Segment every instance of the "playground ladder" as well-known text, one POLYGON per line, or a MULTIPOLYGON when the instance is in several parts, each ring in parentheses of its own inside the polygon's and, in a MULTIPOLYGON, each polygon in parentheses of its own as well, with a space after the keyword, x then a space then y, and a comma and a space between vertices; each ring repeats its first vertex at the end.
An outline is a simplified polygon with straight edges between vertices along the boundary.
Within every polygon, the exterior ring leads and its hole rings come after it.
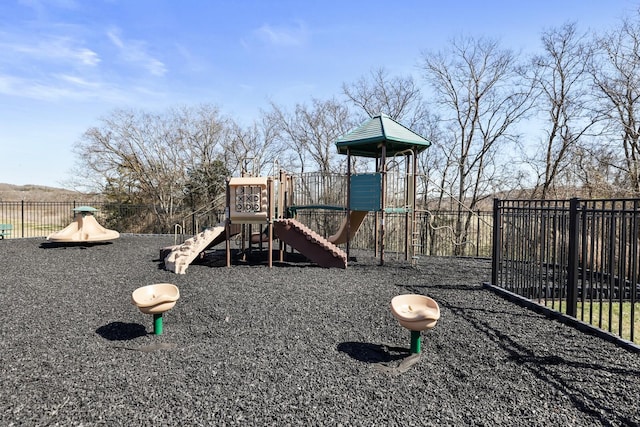
POLYGON ((417 264, 418 256, 416 255, 417 251, 416 249, 421 246, 420 241, 420 233, 417 226, 418 224, 417 216, 414 211, 412 214, 412 236, 411 247, 412 245, 411 252, 411 263, 413 267, 417 264))

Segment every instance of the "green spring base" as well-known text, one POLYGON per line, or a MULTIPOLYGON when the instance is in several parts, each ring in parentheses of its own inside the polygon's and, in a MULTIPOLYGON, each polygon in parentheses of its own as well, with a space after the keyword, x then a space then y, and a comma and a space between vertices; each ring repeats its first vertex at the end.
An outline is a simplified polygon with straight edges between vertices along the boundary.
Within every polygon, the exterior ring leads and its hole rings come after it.
POLYGON ((154 334, 157 335, 161 335, 163 331, 163 319, 162 314, 154 314, 154 334))
POLYGON ((419 331, 411 331, 411 343, 410 352, 415 354, 419 354, 421 351, 421 332, 419 331))

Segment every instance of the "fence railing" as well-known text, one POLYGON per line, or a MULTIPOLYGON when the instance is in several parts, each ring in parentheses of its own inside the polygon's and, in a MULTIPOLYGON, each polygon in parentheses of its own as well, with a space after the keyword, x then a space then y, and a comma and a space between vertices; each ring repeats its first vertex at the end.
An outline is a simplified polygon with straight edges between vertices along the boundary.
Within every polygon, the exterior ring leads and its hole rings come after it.
MULTIPOLYGON (((463 238, 456 233, 455 224, 460 213, 456 211, 417 211, 416 216, 416 241, 409 244, 415 245, 415 256, 450 256, 491 257, 493 216, 491 212, 473 212, 473 220, 463 238)), ((324 237, 328 237, 338 229, 345 216, 345 212, 318 209, 313 210, 301 210, 297 212, 297 218, 324 237)), ((385 252, 403 254, 405 250, 406 238, 405 230, 407 226, 405 214, 400 213, 386 213, 385 218, 385 252)), ((375 212, 369 212, 351 243, 352 248, 371 250, 375 248, 377 226, 375 212)))
POLYGON ((165 212, 160 212, 157 207, 150 205, 118 204, 94 201, 46 202, 24 201, 0 201, 0 223, 13 224, 13 229, 7 238, 21 238, 44 237, 67 226, 75 218, 73 209, 79 206, 90 206, 99 210, 93 214, 98 222, 107 228, 114 229, 122 233, 142 233, 151 234, 158 233, 162 234, 174 232, 174 225, 179 223, 184 233, 193 235, 205 227, 217 224, 223 219, 224 213, 218 210, 206 210, 202 212, 193 212, 189 207, 181 207, 177 209, 170 215, 165 212))
POLYGON ((494 200, 494 222, 492 284, 513 293, 568 315, 632 342, 640 343, 640 284, 640 200, 586 200, 573 199, 552 201, 494 200))
MULTIPOLYGON (((25 201, 9 202, 0 201, 0 223, 8 223, 13 225, 12 233, 8 238, 21 238, 44 237, 67 226, 73 220, 74 214, 73 209, 78 206, 88 205, 99 209, 95 214, 97 221, 106 227, 124 233, 151 233, 172 234, 178 231, 180 239, 189 237, 224 220, 224 211, 211 209, 192 211, 186 207, 175 210, 172 217, 161 219, 155 207, 146 205, 133 205, 86 201, 64 202, 29 202, 25 201)), ((435 256, 447 256, 458 255, 478 257, 489 257, 491 253, 491 212, 476 212, 468 234, 462 241, 457 237, 453 226, 457 213, 452 211, 430 212, 416 212, 417 240, 415 249, 416 255, 435 256)), ((326 237, 337 231, 346 214, 342 211, 315 209, 297 211, 297 218, 315 231, 326 237)), ((401 214, 387 214, 385 218, 385 251, 390 252, 404 253, 406 218, 401 214)), ((371 250, 375 248, 376 234, 376 215, 370 212, 351 244, 353 248, 371 250)))
MULTIPOLYGON (((74 214, 73 209, 78 206, 87 205, 96 207, 102 203, 88 201, 80 203, 76 202, 54 202, 4 201, 0 203, 0 222, 12 224, 13 228, 9 238, 16 238, 37 237, 46 236, 51 233, 59 230, 67 225, 73 218, 74 214)), ((98 220, 102 222, 105 220, 102 210, 95 214, 98 220)))

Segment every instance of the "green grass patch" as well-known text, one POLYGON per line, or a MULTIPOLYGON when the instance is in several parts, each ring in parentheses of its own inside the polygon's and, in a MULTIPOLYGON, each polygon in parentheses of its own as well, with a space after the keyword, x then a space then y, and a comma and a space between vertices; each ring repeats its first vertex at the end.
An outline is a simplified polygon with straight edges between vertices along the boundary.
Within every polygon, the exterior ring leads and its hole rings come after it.
POLYGON ((53 224, 40 224, 32 222, 26 222, 23 224, 19 222, 16 222, 12 231, 11 238, 30 237, 37 237, 46 236, 52 233, 63 229, 66 225, 62 226, 53 224), (22 234, 24 231, 24 237, 22 234))
MULTIPOLYGON (((595 301, 592 303, 587 301, 586 303, 578 302, 577 309, 577 318, 596 327, 620 336, 622 338, 631 341, 631 332, 633 329, 633 342, 640 345, 640 301, 633 304, 629 302, 601 302, 595 301), (633 325, 632 322, 632 307, 634 311, 633 325)), ((543 303, 546 307, 566 314, 566 301, 562 300, 548 300, 543 303)))

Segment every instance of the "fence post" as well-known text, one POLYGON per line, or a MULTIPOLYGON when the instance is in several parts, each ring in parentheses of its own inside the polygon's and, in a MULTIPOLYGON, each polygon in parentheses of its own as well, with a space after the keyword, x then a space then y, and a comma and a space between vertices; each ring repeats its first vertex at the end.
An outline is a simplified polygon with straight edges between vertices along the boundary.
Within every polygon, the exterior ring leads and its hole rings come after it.
POLYGON ((499 265, 501 258, 501 235, 502 227, 501 220, 500 201, 498 198, 494 198, 493 203, 493 222, 492 245, 492 263, 491 284, 498 287, 498 275, 499 265))
POLYGON ((481 222, 480 213, 479 209, 476 213, 477 213, 476 230, 476 243, 475 248, 476 246, 476 251, 475 256, 479 258, 480 239, 480 232, 481 222))
POLYGON ((567 280, 566 287, 567 291, 566 314, 573 317, 577 317, 577 297, 579 250, 579 198, 570 198, 569 215, 569 228, 568 251, 567 280))

